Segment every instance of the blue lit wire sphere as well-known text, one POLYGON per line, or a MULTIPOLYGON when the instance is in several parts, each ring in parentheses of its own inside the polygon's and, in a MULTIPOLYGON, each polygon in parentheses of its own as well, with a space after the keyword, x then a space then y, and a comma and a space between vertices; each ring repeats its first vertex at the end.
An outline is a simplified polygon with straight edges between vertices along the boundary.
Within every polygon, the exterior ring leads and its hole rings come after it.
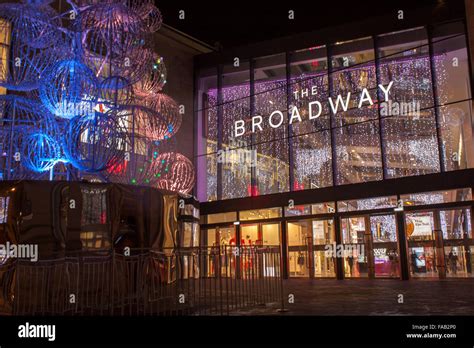
POLYGON ((56 139, 51 135, 37 132, 39 133, 33 133, 26 136, 22 143, 22 151, 23 155, 21 159, 23 164, 30 170, 34 172, 41 173, 52 169, 57 162, 61 159, 61 150, 60 145, 56 139))
POLYGON ((69 121, 69 125, 65 139, 64 149, 67 158, 72 165, 82 171, 90 173, 99 172, 111 167, 120 160, 126 146, 127 138, 126 128, 118 119, 109 114, 104 114, 97 112, 92 116, 88 117, 77 116, 69 121))
POLYGON ((16 37, 14 42, 36 48, 44 48, 53 46, 58 44, 61 37, 61 31, 57 29, 60 21, 56 12, 50 6, 36 6, 32 4, 23 3, 5 3, 0 5, 0 10, 1 18, 7 21, 13 33, 16 37))
POLYGON ((47 158, 55 159, 59 159, 59 147, 55 148, 51 153, 47 154, 41 149, 35 148, 34 141, 40 140, 29 137, 33 134, 44 134, 49 136, 58 135, 57 125, 53 117, 40 103, 15 95, 4 95, 0 97, 0 111, 3 116, 2 120, 3 124, 0 134, 0 156, 5 160, 0 161, 1 177, 5 179, 19 179, 35 177, 35 173, 39 173, 44 165, 43 161, 47 158), (34 158, 40 153, 41 160, 37 162, 34 158))
POLYGON ((96 100, 98 92, 98 86, 97 79, 89 68, 80 62, 74 59, 68 59, 57 62, 45 72, 39 91, 41 100, 51 113, 59 117, 69 119, 78 115, 91 115, 96 105, 96 100))
POLYGON ((35 6, 27 4, 14 4, 6 3, 0 5, 0 33, 5 36, 0 39, 4 42, 10 43, 9 53, 0 55, 0 86, 15 91, 29 91, 38 88, 38 83, 42 73, 64 53, 65 36, 57 28, 58 21, 53 19, 57 14, 48 6, 35 6))

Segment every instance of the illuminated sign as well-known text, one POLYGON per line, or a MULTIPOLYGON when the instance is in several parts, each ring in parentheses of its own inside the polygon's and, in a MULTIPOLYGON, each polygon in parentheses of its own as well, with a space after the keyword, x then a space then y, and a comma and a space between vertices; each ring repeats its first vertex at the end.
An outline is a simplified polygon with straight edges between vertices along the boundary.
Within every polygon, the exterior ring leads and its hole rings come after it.
POLYGON ((425 215, 423 216, 413 216, 407 217, 407 234, 410 238, 417 237, 427 236, 431 236, 433 230, 432 226, 431 215, 425 215))
MULTIPOLYGON (((347 112, 351 98, 351 94, 350 92, 344 97, 340 94, 334 99, 329 96, 328 100, 332 113, 336 114, 340 109, 347 112)), ((270 127, 275 129, 280 127, 283 123, 285 119, 283 112, 279 110, 274 110, 269 116, 266 122, 270 127)), ((313 101, 308 104, 308 119, 313 120, 319 118, 322 112, 322 105, 320 101, 313 101)), ((259 131, 263 131, 264 124, 262 115, 256 115, 251 118, 251 132, 255 133, 259 131)), ((368 103, 371 107, 374 103, 366 87, 363 89, 359 96, 358 109, 362 108, 364 103, 368 103)), ((237 137, 243 136, 247 132, 245 120, 237 120, 234 124, 234 136, 237 137)), ((291 109, 291 114, 289 122, 290 125, 296 122, 302 122, 301 114, 297 106, 293 106, 291 109)), ((299 96, 304 97, 317 94, 316 85, 311 88, 307 88, 300 91, 294 91, 295 97, 299 96)), ((381 83, 377 87, 383 92, 385 101, 389 102, 389 93, 394 81, 391 81, 385 88, 381 83)))

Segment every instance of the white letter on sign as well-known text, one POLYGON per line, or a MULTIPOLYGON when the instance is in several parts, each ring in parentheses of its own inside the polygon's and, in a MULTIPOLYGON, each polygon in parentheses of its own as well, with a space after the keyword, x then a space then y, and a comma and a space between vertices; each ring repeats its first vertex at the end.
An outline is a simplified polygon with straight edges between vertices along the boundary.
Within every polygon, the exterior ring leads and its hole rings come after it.
POLYGON ((367 89, 365 88, 364 88, 361 94, 361 98, 359 103, 358 108, 361 108, 363 102, 367 101, 371 104, 369 105, 373 105, 373 102, 367 89))
POLYGON ((386 90, 382 84, 379 84, 379 88, 384 92, 385 98, 384 100, 387 101, 389 100, 389 92, 393 84, 393 81, 391 81, 388 86, 386 90))
POLYGON ((280 127, 283 122, 284 118, 284 117, 281 111, 276 110, 270 115, 269 119, 269 123, 272 128, 276 128, 280 127), (275 124, 273 124, 272 120, 274 115, 278 115, 280 116, 280 120, 279 123, 275 124))
POLYGON ((344 101, 341 95, 338 95, 336 100, 336 104, 335 107, 331 96, 329 99, 330 105, 333 112, 335 115, 338 111, 339 105, 340 102, 342 105, 342 107, 343 111, 347 111, 350 99, 350 97, 351 93, 349 92, 346 97, 346 100, 344 105, 344 101))
POLYGON ((302 120, 298 109, 295 105, 292 110, 291 118, 290 119, 289 124, 292 124, 294 118, 298 119, 298 122, 301 122, 302 120))
POLYGON ((262 120, 262 116, 259 115, 257 116, 252 117, 252 132, 255 133, 255 128, 258 127, 261 132, 263 130, 261 126, 262 120), (258 123, 255 121, 258 120, 258 123))
POLYGON ((235 122, 235 128, 234 126, 235 132, 235 137, 239 137, 243 135, 245 131, 244 124, 245 126, 245 122, 243 120, 239 120, 235 122))
POLYGON ((322 110, 321 103, 319 101, 316 101, 309 103, 309 120, 318 118, 321 114, 322 110), (313 115, 312 111, 313 109, 313 105, 317 105, 318 109, 319 109, 316 115, 313 115))

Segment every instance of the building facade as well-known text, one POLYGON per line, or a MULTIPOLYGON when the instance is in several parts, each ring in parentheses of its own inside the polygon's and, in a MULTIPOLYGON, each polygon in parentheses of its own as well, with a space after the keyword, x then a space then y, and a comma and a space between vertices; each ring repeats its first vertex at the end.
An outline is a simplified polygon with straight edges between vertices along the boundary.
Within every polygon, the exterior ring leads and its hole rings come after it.
POLYGON ((286 277, 335 278, 429 278, 472 277, 474 265, 474 241, 472 237, 472 190, 474 179, 474 160, 472 132, 472 34, 472 9, 468 3, 457 2, 448 11, 420 8, 420 16, 403 20, 403 12, 390 15, 392 19, 376 18, 352 25, 327 29, 240 48, 198 56, 195 60, 195 165, 198 171, 195 195, 201 203, 201 228, 200 245, 245 247, 263 245, 281 247, 283 271, 286 277))

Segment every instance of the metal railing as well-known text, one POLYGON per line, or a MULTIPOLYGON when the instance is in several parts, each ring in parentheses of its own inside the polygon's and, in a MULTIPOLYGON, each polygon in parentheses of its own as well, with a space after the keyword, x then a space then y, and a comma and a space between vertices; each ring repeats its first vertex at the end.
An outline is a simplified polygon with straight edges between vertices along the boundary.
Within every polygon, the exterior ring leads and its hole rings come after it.
POLYGON ((6 315, 187 315, 227 315, 236 310, 276 302, 282 302, 281 256, 279 247, 242 247, 225 246, 205 248, 187 248, 158 252, 150 250, 130 250, 130 254, 124 255, 114 251, 101 254, 83 253, 56 259, 33 262, 18 259, 7 261, 0 269, 0 279, 2 292, 0 296, 0 313, 6 315))

